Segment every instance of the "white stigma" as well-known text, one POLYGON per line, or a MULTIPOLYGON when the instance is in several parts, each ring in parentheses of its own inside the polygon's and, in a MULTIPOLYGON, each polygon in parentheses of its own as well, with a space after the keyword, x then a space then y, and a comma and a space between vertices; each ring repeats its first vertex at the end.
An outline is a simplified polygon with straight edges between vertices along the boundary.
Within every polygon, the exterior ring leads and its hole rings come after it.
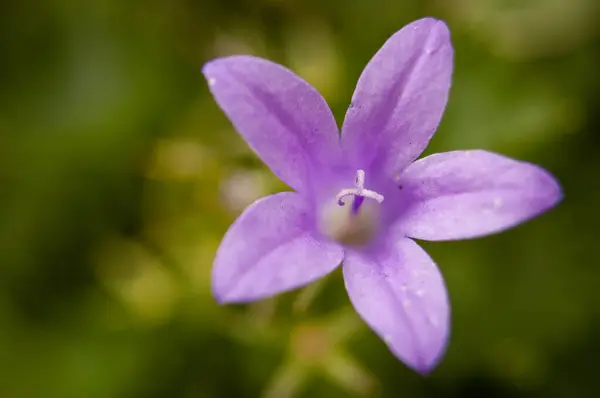
POLYGON ((384 199, 383 195, 365 188, 365 172, 357 169, 355 181, 355 187, 341 190, 335 197, 335 199, 325 203, 320 212, 319 225, 322 233, 333 240, 348 246, 363 246, 371 242, 378 232, 380 223, 380 204, 384 199), (346 199, 347 195, 351 198, 346 199), (368 198, 373 200, 365 200, 368 198))
POLYGON ((361 196, 366 198, 370 198, 380 203, 384 201, 384 196, 374 191, 370 190, 364 188, 365 182, 365 172, 360 169, 356 171, 355 188, 345 189, 339 192, 336 196, 337 203, 341 206, 346 205, 343 199, 347 196, 361 196))

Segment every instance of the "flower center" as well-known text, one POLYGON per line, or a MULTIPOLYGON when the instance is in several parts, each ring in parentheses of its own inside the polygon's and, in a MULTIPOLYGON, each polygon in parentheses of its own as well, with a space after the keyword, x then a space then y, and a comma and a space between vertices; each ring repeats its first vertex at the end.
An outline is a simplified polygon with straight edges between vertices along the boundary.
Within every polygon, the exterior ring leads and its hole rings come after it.
POLYGON ((374 191, 370 190, 364 188, 365 178, 365 172, 362 170, 357 170, 355 182, 355 188, 348 189, 344 189, 336 195, 336 199, 338 202, 339 206, 345 206, 345 202, 343 199, 348 196, 353 196, 354 198, 352 209, 353 213, 357 213, 363 203, 365 198, 369 198, 373 199, 379 203, 383 202, 384 196, 374 191))
POLYGON ((320 223, 321 230, 326 236, 343 244, 353 246, 361 246, 370 242, 377 232, 379 225, 379 205, 384 199, 383 195, 371 190, 365 188, 365 172, 362 170, 357 170, 354 188, 343 189, 336 195, 334 203, 329 203, 323 207, 321 212, 320 223), (351 206, 345 206, 351 202, 351 206))

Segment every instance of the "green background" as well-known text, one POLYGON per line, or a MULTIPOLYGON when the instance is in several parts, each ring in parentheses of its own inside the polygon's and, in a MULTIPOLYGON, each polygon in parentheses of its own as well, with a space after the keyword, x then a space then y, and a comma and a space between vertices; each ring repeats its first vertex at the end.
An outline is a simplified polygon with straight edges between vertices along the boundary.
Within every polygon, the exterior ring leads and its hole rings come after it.
POLYGON ((600 264, 598 253, 600 175, 600 3, 596 0, 296 0, 171 0, 128 1, 8 0, 0 4, 0 398, 329 397, 593 397, 598 388, 597 358, 600 354, 600 264), (453 325, 448 354, 434 373, 425 379, 406 368, 360 320, 349 305, 339 271, 310 287, 246 306, 217 306, 210 294, 210 266, 221 236, 242 209, 256 198, 285 188, 247 148, 212 100, 200 71, 204 62, 217 56, 246 53, 267 57, 293 69, 322 92, 341 122, 360 71, 387 37, 412 20, 429 15, 448 21, 456 51, 454 82, 445 118, 426 153, 479 147, 540 164, 560 178, 566 197, 559 207, 537 219, 497 236, 462 242, 423 244, 444 272, 452 301, 453 325))

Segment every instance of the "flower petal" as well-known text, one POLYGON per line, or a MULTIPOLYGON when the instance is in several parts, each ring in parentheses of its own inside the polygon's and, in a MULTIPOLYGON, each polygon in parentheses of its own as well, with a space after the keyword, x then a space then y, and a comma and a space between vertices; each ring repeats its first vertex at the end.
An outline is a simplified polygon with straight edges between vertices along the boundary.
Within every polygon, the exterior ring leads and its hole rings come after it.
POLYGON ((343 267, 343 273, 347 291, 354 307, 367 324, 381 337, 395 355, 413 369, 421 373, 427 373, 433 369, 444 354, 449 332, 449 304, 445 286, 441 274, 428 254, 412 240, 395 236, 390 236, 388 248, 374 256, 355 252, 347 252, 343 267))
POLYGON ((301 195, 293 192, 284 192, 260 199, 250 205, 228 230, 218 250, 214 264, 212 278, 214 295, 219 302, 245 302, 267 297, 302 286, 329 273, 339 265, 343 257, 343 249, 336 244, 319 240, 312 234, 314 222, 311 207, 301 195))
POLYGON ((338 129, 334 118, 324 99, 313 87, 284 67, 266 60, 250 56, 232 56, 209 61, 202 70, 216 101, 248 144, 279 178, 297 191, 307 190, 307 182, 312 174, 331 161, 337 161, 340 151, 338 129))
POLYGON ((402 208, 399 225, 409 237, 433 241, 463 239, 487 235, 512 227, 536 216, 553 207, 562 197, 561 189, 556 179, 543 169, 535 165, 518 161, 496 154, 480 150, 456 151, 435 154, 419 160, 408 167, 400 177, 402 193, 399 204, 402 208))
POLYGON ((430 18, 425 18, 409 24, 393 35, 374 56, 368 64, 360 77, 342 128, 342 147, 357 168, 383 171, 388 177, 400 171, 420 155, 437 129, 448 99, 453 67, 453 50, 448 29, 444 22, 430 18))

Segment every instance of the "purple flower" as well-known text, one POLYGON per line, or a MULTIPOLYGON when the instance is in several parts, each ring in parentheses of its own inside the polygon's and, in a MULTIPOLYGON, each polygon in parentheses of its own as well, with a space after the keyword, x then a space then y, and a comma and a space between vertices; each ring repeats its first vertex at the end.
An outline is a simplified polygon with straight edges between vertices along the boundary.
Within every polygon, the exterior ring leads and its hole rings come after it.
POLYGON ((248 302, 297 288, 331 272, 342 262, 346 290, 355 309, 400 360, 421 373, 428 373, 443 355, 449 335, 449 302, 443 279, 433 260, 413 239, 436 241, 473 238, 505 230, 550 209, 562 198, 558 182, 546 171, 534 165, 481 150, 455 151, 435 154, 415 161, 426 147, 440 121, 447 102, 453 66, 453 51, 447 26, 441 21, 428 18, 411 23, 392 36, 369 62, 359 80, 340 133, 327 103, 314 88, 284 67, 252 56, 234 56, 211 61, 202 68, 216 101, 245 140, 278 177, 296 191, 267 196, 251 204, 228 230, 217 252, 213 272, 213 292, 219 303, 248 302))

